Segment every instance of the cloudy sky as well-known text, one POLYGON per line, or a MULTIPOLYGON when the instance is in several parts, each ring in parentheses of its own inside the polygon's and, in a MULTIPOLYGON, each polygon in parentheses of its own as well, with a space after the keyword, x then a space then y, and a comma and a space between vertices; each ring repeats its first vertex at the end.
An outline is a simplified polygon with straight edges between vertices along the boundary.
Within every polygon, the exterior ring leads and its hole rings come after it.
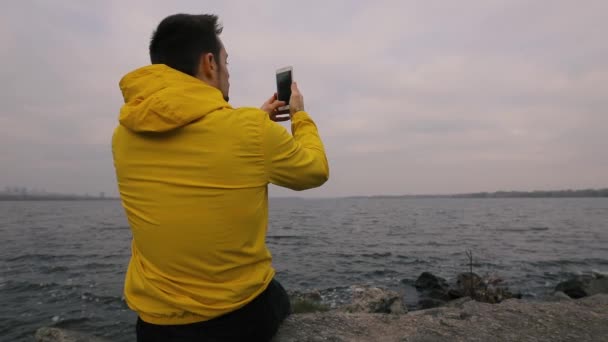
POLYGON ((274 92, 274 69, 291 64, 306 101, 307 109, 315 120, 326 145, 332 177, 324 187, 300 194, 273 187, 271 195, 324 196, 449 193, 481 191, 608 187, 608 65, 607 22, 608 1, 511 0, 344 1, 48 1, 3 1, 0 17, 0 187, 17 186, 75 193, 116 193, 110 143, 122 99, 117 83, 125 73, 149 63, 147 47, 153 29, 165 16, 180 12, 218 14, 225 28, 222 37, 230 55, 231 101, 234 106, 258 106, 274 92))

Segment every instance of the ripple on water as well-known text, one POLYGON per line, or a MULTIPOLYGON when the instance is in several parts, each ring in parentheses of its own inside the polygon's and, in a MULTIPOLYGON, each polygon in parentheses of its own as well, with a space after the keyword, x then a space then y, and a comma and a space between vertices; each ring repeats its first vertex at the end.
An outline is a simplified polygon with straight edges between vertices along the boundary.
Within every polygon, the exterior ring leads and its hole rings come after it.
MULTIPOLYGON (((48 261, 52 260, 55 261, 70 260, 79 259, 83 257, 82 255, 70 254, 62 254, 54 255, 56 254, 51 254, 27 253, 29 254, 24 254, 9 258, 6 259, 7 262, 30 261, 48 261)), ((91 255, 91 257, 97 257, 97 255, 91 255)))

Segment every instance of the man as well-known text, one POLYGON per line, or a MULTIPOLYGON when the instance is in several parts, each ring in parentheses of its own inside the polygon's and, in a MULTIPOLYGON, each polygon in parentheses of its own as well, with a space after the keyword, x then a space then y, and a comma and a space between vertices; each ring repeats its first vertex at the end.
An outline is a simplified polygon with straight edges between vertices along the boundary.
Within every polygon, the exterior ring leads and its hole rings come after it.
POLYGON ((315 124, 304 110, 303 98, 296 84, 292 85, 289 116, 284 119, 278 109, 286 104, 273 96, 260 108, 232 108, 228 102, 229 80, 226 49, 219 38, 222 28, 218 25, 216 16, 176 14, 163 19, 153 35, 150 45, 151 64, 125 75, 119 84, 125 100, 113 138, 113 155, 120 194, 133 235, 132 254, 125 279, 125 295, 128 306, 138 313, 137 331, 138 341, 269 341, 291 309, 284 288, 273 278, 275 273, 265 241, 268 217, 268 182, 299 191, 320 186, 328 179, 328 163, 315 124), (292 136, 276 122, 291 119, 292 136))

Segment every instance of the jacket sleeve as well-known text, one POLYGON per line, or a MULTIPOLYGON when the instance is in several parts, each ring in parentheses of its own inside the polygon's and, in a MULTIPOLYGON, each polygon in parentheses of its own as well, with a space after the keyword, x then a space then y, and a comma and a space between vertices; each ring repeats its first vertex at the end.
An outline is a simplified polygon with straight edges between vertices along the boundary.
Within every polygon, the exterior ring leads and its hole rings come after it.
POLYGON ((291 129, 293 136, 288 133, 284 127, 270 120, 267 115, 264 120, 263 143, 266 172, 270 183, 295 190, 303 190, 321 186, 329 179, 329 168, 324 148, 315 124, 306 112, 297 112, 292 117, 291 129))

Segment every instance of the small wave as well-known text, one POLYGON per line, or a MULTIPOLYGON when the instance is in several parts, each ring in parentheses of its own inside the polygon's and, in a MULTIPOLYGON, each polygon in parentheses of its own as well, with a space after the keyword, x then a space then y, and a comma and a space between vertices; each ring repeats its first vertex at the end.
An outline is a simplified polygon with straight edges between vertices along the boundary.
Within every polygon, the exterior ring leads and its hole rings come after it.
POLYGON ((110 254, 100 257, 103 259, 121 259, 125 260, 129 258, 132 255, 128 254, 110 254))
POLYGON ((540 261, 536 261, 529 263, 533 266, 541 268, 543 267, 558 266, 570 266, 593 265, 608 265, 608 259, 592 258, 587 258, 583 259, 575 260, 564 259, 548 260, 540 261))
POLYGON ((97 228, 101 231, 126 231, 130 230, 130 227, 128 226, 116 226, 102 223, 102 227, 97 228))
POLYGON ((31 336, 31 332, 23 328, 29 326, 27 325, 32 323, 28 320, 25 320, 14 317, 6 316, 2 315, 4 316, 0 316, 0 321, 2 321, 2 325, 0 325, 0 336, 7 339, 2 341, 8 341, 25 340, 29 341, 31 336), (6 336, 9 336, 12 332, 14 339, 10 339, 6 336), (24 339, 17 339, 18 337, 24 339), (17 326, 20 329, 16 329, 17 326))
POLYGON ((366 275, 369 276, 375 276, 373 277, 382 276, 391 276, 398 275, 399 273, 393 270, 389 269, 384 269, 380 270, 375 270, 371 272, 367 272, 366 275))
POLYGON ((430 242, 429 242, 425 245, 429 246, 438 247, 444 245, 438 242, 432 241, 430 242))
POLYGON ((84 257, 79 255, 71 254, 56 255, 46 254, 24 254, 15 257, 6 259, 7 262, 25 261, 34 260, 56 260, 71 259, 84 257))
POLYGON ((272 239, 278 239, 276 240, 283 239, 307 239, 307 237, 306 236, 290 235, 268 235, 267 238, 272 239))
POLYGON ((106 304, 118 304, 118 303, 122 304, 124 302, 123 297, 115 296, 108 296, 96 295, 92 293, 88 292, 83 292, 81 296, 81 300, 88 302, 92 302, 106 304))
MULTIPOLYGON (((26 293, 32 291, 37 292, 43 290, 54 290, 69 287, 66 285, 64 285, 53 282, 33 282, 23 281, 9 280, 4 283, 3 292, 8 293, 26 293)), ((69 288, 72 288, 78 285, 70 285, 69 288)))
POLYGON ((383 257, 387 257, 392 256, 392 253, 390 252, 386 252, 384 253, 367 253, 361 254, 361 256, 366 257, 379 258, 383 257))
POLYGON ((85 317, 78 317, 80 318, 75 318, 59 319, 53 326, 60 328, 68 328, 81 326, 84 323, 90 320, 89 318, 85 317))
POLYGON ((413 258, 404 256, 398 256, 399 260, 398 259, 396 263, 401 265, 420 264, 428 264, 431 262, 430 261, 422 259, 417 258, 413 258))
POLYGON ((527 227, 523 228, 511 227, 509 228, 500 228, 496 229, 497 231, 508 232, 526 232, 545 231, 549 230, 549 227, 527 227))
POLYGON ((118 266, 122 267, 122 265, 119 265, 111 263, 106 263, 90 262, 92 263, 88 263, 82 266, 81 267, 89 269, 109 268, 117 267, 118 266))
POLYGON ((587 258, 582 261, 588 264, 596 264, 606 266, 608 266, 608 259, 592 258, 587 258))
POLYGON ((68 267, 62 266, 46 266, 41 268, 40 272, 44 274, 52 274, 57 273, 66 272, 70 269, 68 267))
POLYGON ((350 258, 354 256, 353 254, 337 252, 338 253, 329 253, 330 258, 331 257, 340 258, 350 258))
POLYGON ((318 216, 314 215, 302 214, 298 214, 296 215, 292 215, 292 218, 295 219, 318 219, 318 216))

